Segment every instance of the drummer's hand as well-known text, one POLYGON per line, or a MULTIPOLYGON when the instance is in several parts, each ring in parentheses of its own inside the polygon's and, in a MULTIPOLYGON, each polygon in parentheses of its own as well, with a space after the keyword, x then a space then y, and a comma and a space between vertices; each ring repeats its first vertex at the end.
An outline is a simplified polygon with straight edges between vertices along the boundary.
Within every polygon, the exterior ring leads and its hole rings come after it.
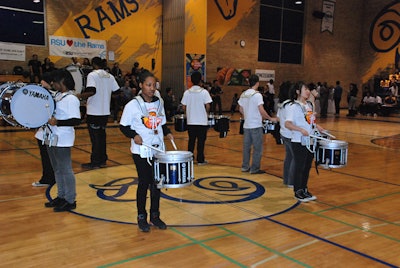
POLYGON ((301 127, 300 132, 301 132, 303 136, 309 136, 310 135, 308 131, 302 128, 301 127))
POLYGON ((171 134, 173 133, 169 133, 169 135, 168 133, 166 137, 170 140, 173 141, 174 139, 173 135, 171 134))
POLYGON ((143 143, 141 136, 140 135, 136 135, 133 140, 134 140, 135 144, 142 145, 142 141, 143 143))
POLYGON ((316 126, 318 130, 318 131, 322 133, 327 132, 329 132, 320 126, 318 125, 316 126))
POLYGON ((48 124, 53 126, 57 125, 57 119, 55 117, 52 117, 48 120, 48 124))

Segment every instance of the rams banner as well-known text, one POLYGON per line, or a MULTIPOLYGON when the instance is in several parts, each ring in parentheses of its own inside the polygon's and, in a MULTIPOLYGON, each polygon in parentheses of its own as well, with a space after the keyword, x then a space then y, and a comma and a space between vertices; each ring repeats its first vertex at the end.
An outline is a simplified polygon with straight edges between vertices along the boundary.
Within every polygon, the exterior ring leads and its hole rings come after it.
POLYGON ((103 58, 106 58, 107 49, 106 45, 106 41, 102 40, 87 39, 66 37, 60 36, 49 36, 49 54, 52 56, 73 57, 86 58, 90 59, 96 56, 103 58))

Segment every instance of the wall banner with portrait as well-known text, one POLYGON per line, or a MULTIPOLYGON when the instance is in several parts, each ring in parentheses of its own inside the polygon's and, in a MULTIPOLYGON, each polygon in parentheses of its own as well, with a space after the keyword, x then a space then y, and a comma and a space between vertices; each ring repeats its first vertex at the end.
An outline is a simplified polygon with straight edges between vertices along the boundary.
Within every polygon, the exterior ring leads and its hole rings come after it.
POLYGON ((251 70, 249 69, 237 69, 230 67, 219 67, 217 70, 217 80, 219 85, 222 86, 228 85, 229 86, 247 86, 249 85, 248 80, 251 74, 251 70))
POLYGON ((271 79, 275 81, 275 70, 274 70, 256 69, 255 72, 256 75, 259 76, 259 81, 270 81, 271 79))
POLYGON ((186 54, 186 82, 187 88, 189 88, 193 85, 190 78, 192 73, 195 72, 200 72, 202 75, 202 80, 206 82, 205 63, 205 55, 203 54, 186 54))

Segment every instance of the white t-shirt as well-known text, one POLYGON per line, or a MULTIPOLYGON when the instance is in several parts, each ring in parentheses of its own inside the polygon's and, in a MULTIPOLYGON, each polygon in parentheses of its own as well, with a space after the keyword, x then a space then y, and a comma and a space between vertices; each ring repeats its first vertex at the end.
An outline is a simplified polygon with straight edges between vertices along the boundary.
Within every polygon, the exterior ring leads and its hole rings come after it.
MULTIPOLYGON (((56 103, 56 108, 54 117, 58 120, 66 120, 74 118, 81 118, 80 111, 80 102, 78 98, 74 95, 71 92, 59 94, 55 99, 56 103)), ((51 126, 47 126, 50 128, 52 133, 58 136, 58 141, 56 147, 72 147, 74 144, 75 134, 75 130, 73 126, 51 126)), ((49 132, 48 128, 44 129, 49 132)))
POLYGON ((262 127, 262 116, 259 110, 259 106, 264 104, 262 95, 257 91, 251 88, 241 94, 240 99, 239 97, 238 103, 243 109, 244 117, 244 121, 243 128, 250 129, 262 127))
POLYGON ((212 102, 212 99, 208 91, 198 85, 194 85, 189 89, 185 91, 181 101, 181 103, 187 107, 186 109, 187 125, 208 125, 208 117, 205 105, 212 102))
POLYGON ((287 109, 290 105, 290 100, 287 100, 282 103, 278 105, 280 105, 277 112, 277 117, 279 118, 280 130, 280 134, 284 137, 290 139, 291 139, 292 133, 293 132, 285 127, 285 122, 287 118, 287 109))
MULTIPOLYGON (((296 126, 300 127, 311 133, 313 124, 315 123, 315 117, 312 106, 309 102, 305 104, 295 101, 297 102, 287 105, 287 112, 286 121, 290 121, 296 126)), ((291 141, 299 143, 301 142, 302 133, 299 131, 292 131, 292 137, 291 141)))
POLYGON ((112 75, 104 70, 100 69, 99 70, 95 70, 88 74, 86 87, 96 87, 96 94, 88 98, 87 103, 87 114, 90 115, 100 115, 98 116, 110 115, 110 108, 111 96, 112 92, 116 91, 120 88, 113 75, 112 75))
POLYGON ((269 94, 273 94, 274 95, 275 94, 274 85, 269 82, 267 84, 269 94))
MULTIPOLYGON (((125 126, 131 126, 131 129, 133 129, 141 136, 143 143, 160 148, 162 150, 166 149, 165 148, 163 140, 164 137, 162 127, 166 122, 165 112, 160 100, 153 102, 148 102, 142 101, 136 97, 126 104, 123 111, 120 121, 120 125, 125 126)), ((132 153, 136 154, 140 154, 140 145, 136 144, 132 138, 131 141, 131 145, 130 149, 132 153)), ((152 149, 152 156, 155 152, 152 149)))

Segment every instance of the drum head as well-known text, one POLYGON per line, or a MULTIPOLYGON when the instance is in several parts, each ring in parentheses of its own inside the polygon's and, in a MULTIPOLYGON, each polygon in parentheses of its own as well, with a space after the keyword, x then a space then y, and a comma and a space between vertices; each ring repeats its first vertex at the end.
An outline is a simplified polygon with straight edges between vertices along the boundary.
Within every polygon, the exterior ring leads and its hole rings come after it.
POLYGON ((84 86, 83 81, 83 74, 80 68, 76 66, 72 65, 66 67, 66 70, 70 72, 72 76, 75 83, 75 92, 79 94, 82 92, 84 86))
POLYGON ((186 162, 191 160, 193 155, 191 152, 187 151, 167 151, 164 153, 156 153, 155 156, 157 162, 157 160, 161 163, 169 163, 186 162))
POLYGON ((49 118, 51 117, 55 109, 55 103, 50 93, 45 89, 39 86, 35 85, 26 85, 26 86, 19 88, 13 95, 10 106, 12 115, 17 122, 22 126, 29 128, 37 128, 47 123, 49 118))

